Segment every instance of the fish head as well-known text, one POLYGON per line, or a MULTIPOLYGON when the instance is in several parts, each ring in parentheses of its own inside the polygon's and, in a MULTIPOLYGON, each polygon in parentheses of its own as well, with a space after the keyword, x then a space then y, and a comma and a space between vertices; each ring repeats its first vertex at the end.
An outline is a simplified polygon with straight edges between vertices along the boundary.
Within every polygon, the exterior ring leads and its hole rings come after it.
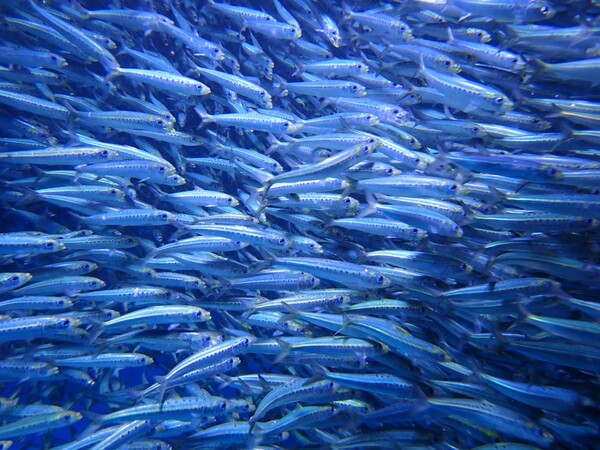
POLYGON ((265 90, 261 90, 259 94, 261 98, 260 102, 263 107, 270 109, 273 107, 272 98, 270 94, 265 90))
POLYGON ((100 162, 113 160, 119 156, 118 152, 109 149, 103 148, 95 148, 89 152, 89 158, 100 162))
POLYGON ((348 196, 345 196, 341 198, 339 202, 344 210, 348 211, 353 214, 357 211, 360 205, 359 201, 353 198, 348 196))
POLYGON ((368 73, 369 71, 369 67, 365 64, 361 63, 357 63, 356 68, 357 69, 359 73, 368 73))
POLYGON ((292 26, 292 29, 293 35, 292 39, 300 39, 302 36, 302 31, 299 27, 295 26, 292 26))
POLYGON ((546 1, 540 0, 532 0, 526 14, 527 18, 531 20, 547 20, 553 18, 556 14, 556 9, 549 5, 546 1))
POLYGON ((65 250, 66 246, 62 243, 56 240, 52 239, 46 239, 36 244, 37 249, 44 253, 50 253, 58 251, 65 250))
POLYGON ((486 31, 481 29, 475 28, 467 28, 466 33, 469 37, 471 39, 476 42, 483 43, 487 43, 491 41, 491 35, 486 31))
POLYGON ((366 91, 365 87, 358 84, 352 83, 349 86, 349 91, 355 96, 361 97, 366 95, 366 91))
POLYGON ((172 174, 167 177, 162 183, 167 185, 174 186, 180 186, 186 183, 186 179, 177 174, 172 174))
POLYGON ((81 325, 81 320, 71 317, 56 317, 51 326, 51 328, 64 330, 67 329, 72 329, 76 328, 81 325))
POLYGON ((74 411, 65 411, 64 413, 63 411, 61 418, 61 422, 64 424, 72 424, 76 422, 77 422, 83 418, 83 416, 81 413, 74 411))
POLYGON ((136 360, 136 364, 139 366, 146 366, 150 365, 155 361, 150 356, 146 355, 139 355, 136 360))
POLYGON ((211 316, 210 312, 203 309, 198 310, 200 311, 195 311, 192 316, 194 316, 191 318, 195 321, 204 322, 211 320, 211 316))
POLYGON ((453 74, 460 72, 460 67, 450 58, 444 55, 443 55, 436 58, 436 66, 440 68, 444 72, 448 73, 453 74))
POLYGON ((174 21, 163 15, 158 14, 157 16, 157 20, 159 25, 164 27, 167 28, 175 25, 174 21))
POLYGON ((268 65, 262 65, 261 70, 262 75, 267 79, 270 80, 274 79, 273 78, 273 68, 272 66, 267 64, 268 65))
POLYGON ((175 223, 177 220, 175 215, 167 211, 156 211, 153 215, 156 220, 161 222, 168 223, 175 223))
POLYGON ((169 131, 173 130, 173 123, 168 121, 164 117, 160 116, 156 116, 158 117, 154 117, 148 118, 148 125, 152 126, 154 128, 169 131))
POLYGON ((283 129, 283 133, 294 133, 298 131, 301 128, 302 124, 298 123, 294 123, 290 121, 284 121, 282 124, 283 129))
POLYGON ((165 176, 171 175, 175 173, 175 169, 170 164, 166 164, 157 162, 150 165, 150 169, 157 174, 163 176, 167 177, 165 176))
POLYGON ((486 95, 485 99, 486 103, 489 108, 499 114, 513 109, 514 104, 506 95, 499 93, 495 92, 491 92, 486 95))

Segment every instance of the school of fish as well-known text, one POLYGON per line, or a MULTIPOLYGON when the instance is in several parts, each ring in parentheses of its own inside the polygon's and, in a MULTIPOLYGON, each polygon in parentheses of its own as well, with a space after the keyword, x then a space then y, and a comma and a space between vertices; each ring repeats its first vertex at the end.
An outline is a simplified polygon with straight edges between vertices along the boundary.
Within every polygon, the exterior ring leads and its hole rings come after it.
POLYGON ((600 438, 600 238, 600 2, 596 0, 416 0, 396 1, 222 0, 0 1, 0 449, 208 449, 241 448, 596 449, 600 438))

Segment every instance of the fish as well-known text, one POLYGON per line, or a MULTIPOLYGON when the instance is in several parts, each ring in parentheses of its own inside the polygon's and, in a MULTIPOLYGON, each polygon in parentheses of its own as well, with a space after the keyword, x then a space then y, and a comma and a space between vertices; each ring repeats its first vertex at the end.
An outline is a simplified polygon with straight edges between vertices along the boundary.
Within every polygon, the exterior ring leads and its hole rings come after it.
POLYGON ((28 2, 3 2, 0 18, 0 332, 0 448, 118 449, 224 448, 595 448, 600 428, 598 409, 600 249, 600 135, 598 2, 541 0, 285 1, 210 1, 28 2))

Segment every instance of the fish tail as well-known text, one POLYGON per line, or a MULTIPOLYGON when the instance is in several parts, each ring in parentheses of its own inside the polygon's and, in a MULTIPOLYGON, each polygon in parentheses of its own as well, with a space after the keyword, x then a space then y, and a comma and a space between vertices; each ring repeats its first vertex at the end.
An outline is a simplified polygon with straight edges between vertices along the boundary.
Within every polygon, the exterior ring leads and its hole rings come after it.
POLYGON ((543 61, 539 59, 535 58, 532 58, 529 62, 531 65, 534 71, 533 77, 536 78, 540 78, 544 76, 549 69, 549 65, 543 61))

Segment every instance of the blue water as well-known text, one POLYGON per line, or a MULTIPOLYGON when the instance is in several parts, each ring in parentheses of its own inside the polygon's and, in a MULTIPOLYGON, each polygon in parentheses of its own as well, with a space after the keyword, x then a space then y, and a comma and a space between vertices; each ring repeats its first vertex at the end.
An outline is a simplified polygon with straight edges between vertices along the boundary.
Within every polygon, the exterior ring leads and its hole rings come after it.
POLYGON ((599 423, 597 390, 600 268, 598 264, 599 176, 598 3, 591 1, 506 1, 502 9, 489 2, 316 2, 237 2, 248 9, 241 12, 205 2, 49 2, 37 10, 26 3, 1 3, 0 109, 0 274, 31 274, 23 286, 0 288, 0 311, 5 327, 0 349, 1 396, 14 401, 1 411, 0 437, 19 449, 53 448, 82 439, 106 427, 145 418, 134 416, 120 422, 101 421, 104 415, 161 399, 140 393, 187 358, 207 349, 183 340, 177 351, 143 339, 189 332, 207 337, 206 347, 247 334, 256 340, 247 350, 226 354, 241 359, 234 369, 167 389, 165 399, 216 397, 227 399, 227 410, 221 415, 192 413, 178 417, 189 426, 170 435, 159 430, 168 416, 151 419, 146 431, 113 445, 101 440, 85 448, 413 448, 582 448, 597 448, 599 423), (157 287, 156 272, 193 276, 207 285, 200 290, 171 285, 161 299, 142 300, 132 292, 128 300, 86 300, 83 288, 69 288, 58 278, 72 273, 54 271, 58 286, 27 294, 49 264, 87 260, 99 266, 92 273, 75 273, 104 281, 103 290, 157 287), (277 386, 276 375, 289 375, 310 385, 340 373, 357 375, 355 382, 337 380, 322 397, 296 395, 255 419, 252 413, 277 386), (183 318, 108 331, 107 309, 114 318, 145 308, 175 304, 200 307, 211 314, 208 322, 183 318), (190 249, 163 261, 153 250, 178 240, 212 234, 248 244, 235 251, 190 249), (210 94, 193 96, 117 71, 111 61, 123 68, 165 71, 209 86, 210 94), (43 150, 42 155, 89 145, 113 150, 113 158, 104 168, 80 157, 59 164, 11 153, 43 150), (14 431, 5 427, 22 419, 27 428, 39 413, 22 410, 27 405, 51 405, 83 415, 74 423, 14 431), (260 303, 319 290, 346 289, 338 305, 325 290, 321 304, 273 307, 269 320, 259 321, 260 303), (174 121, 171 131, 144 123, 91 123, 97 112, 128 111, 174 121), (273 108, 265 108, 241 86, 226 86, 194 70, 199 67, 238 76, 271 95, 273 108), (129 209, 168 212, 167 223, 107 223, 98 217, 129 209), (143 367, 94 368, 94 355, 140 353, 153 359, 143 367), (68 66, 23 66, 11 53, 16 47, 60 55, 68 66), (244 438, 195 438, 193 433, 232 421, 254 425, 244 438), (2 305, 25 295, 65 296, 73 305, 60 309, 2 305), (231 195, 236 204, 190 203, 167 195, 198 189, 231 195), (139 19, 86 15, 104 8, 157 13, 169 19, 140 27, 139 19), (31 365, 42 360, 55 370, 39 379, 4 369, 14 359, 31 365), (84 245, 68 240, 76 236, 132 236, 134 245, 84 245), (70 329, 40 336, 38 317, 80 318, 70 329), (366 146, 365 155, 340 169, 318 169, 329 157, 366 146), (75 367, 90 383, 77 382, 62 355, 39 353, 70 349, 91 358, 75 367), (362 374, 391 374, 411 388, 360 385, 362 374), (43 188, 112 187, 120 197, 100 197, 73 191, 56 195, 43 188), (243 221, 247 231, 281 236, 281 248, 230 232, 243 221), (340 189, 304 191, 302 182, 331 177, 344 183, 340 189), (18 318, 30 318, 31 339, 10 338, 18 318), (68 109, 60 119, 35 108, 36 98, 68 109), (227 122, 233 113, 270 119, 269 126, 227 122), (296 191, 277 197, 267 192, 276 181, 297 183, 296 191), (143 159, 142 171, 115 172, 120 160, 143 159), (508 391, 484 376, 528 385, 524 392, 508 391), (44 239, 64 243, 60 250, 43 254, 35 244, 44 239), (320 128, 309 120, 346 113, 334 124, 320 128), (316 338, 330 339, 328 351, 305 350, 316 338), (290 421, 313 407, 323 407, 315 420, 290 421), (169 139, 172 130, 201 141, 201 146, 169 139), (44 24, 51 37, 43 38, 20 20, 44 24), (285 174, 304 167, 316 168, 311 176, 285 179, 285 174), (273 277, 269 282, 248 287, 238 285, 260 274, 273 277), (29 247, 15 251, 6 247, 29 232, 29 247), (129 49, 162 60, 160 67, 132 55, 129 49), (339 343, 344 337, 361 340, 354 353, 339 343), (222 230, 193 229, 211 217, 222 230), (386 233, 371 227, 364 218, 395 227, 386 233), (157 161, 179 184, 153 173, 157 161), (324 69, 317 64, 333 58, 343 60, 337 68, 324 69), (134 157, 114 146, 133 146, 141 153, 134 157), (456 298, 467 287, 480 287, 478 294, 456 298), (278 127, 286 120, 298 128, 287 134, 278 127), (382 304, 356 311, 364 302, 383 299, 382 304), (531 280, 525 289, 509 288, 520 279, 531 280), (370 184, 385 178, 398 183, 392 187, 370 184), (354 141, 346 146, 333 141, 335 134, 354 141), (496 298, 499 304, 476 307, 476 302, 496 298), (56 43, 61 35, 81 52, 56 43), (317 322, 327 318, 339 324, 337 330, 317 322), (307 93, 302 81, 323 83, 307 93), (16 104, 10 93, 34 97, 16 104), (377 258, 376 251, 388 251, 395 257, 377 258), (344 272, 327 271, 340 261, 344 272), (293 263, 315 257, 300 269, 293 263), (232 401, 244 401, 250 412, 232 401), (223 58, 209 57, 214 48, 223 58))

